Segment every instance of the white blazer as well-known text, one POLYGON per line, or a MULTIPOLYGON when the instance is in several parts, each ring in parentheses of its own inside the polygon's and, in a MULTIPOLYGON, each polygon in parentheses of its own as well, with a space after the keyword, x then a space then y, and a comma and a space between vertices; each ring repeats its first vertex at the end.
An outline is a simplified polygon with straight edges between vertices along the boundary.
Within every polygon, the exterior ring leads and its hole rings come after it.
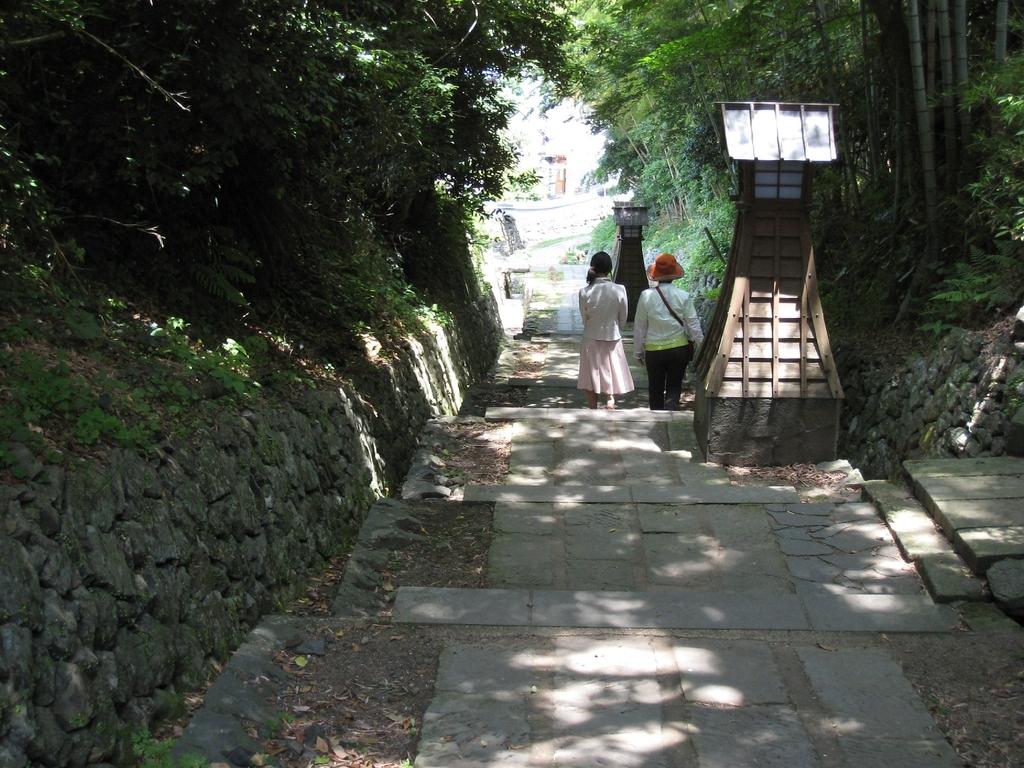
POLYGON ((626 287, 613 283, 609 277, 597 277, 592 285, 586 286, 579 291, 579 306, 584 325, 584 338, 611 341, 622 339, 621 328, 626 322, 628 310, 626 287))

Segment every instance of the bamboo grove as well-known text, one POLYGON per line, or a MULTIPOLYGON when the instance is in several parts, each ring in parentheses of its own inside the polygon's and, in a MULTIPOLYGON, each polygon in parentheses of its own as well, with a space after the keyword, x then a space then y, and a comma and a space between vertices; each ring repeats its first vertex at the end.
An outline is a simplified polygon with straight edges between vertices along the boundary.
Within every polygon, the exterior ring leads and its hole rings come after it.
POLYGON ((909 320, 939 328, 952 321, 980 320, 1020 299, 1024 284, 1021 248, 1024 241, 1024 64, 1021 7, 1007 0, 968 3, 964 0, 721 0, 580 0, 576 8, 581 30, 575 50, 580 67, 580 94, 593 105, 595 119, 612 137, 602 171, 616 174, 659 210, 662 221, 714 221, 734 183, 720 149, 714 102, 726 100, 782 100, 831 102, 840 105, 841 163, 819 185, 815 219, 832 310, 852 323, 909 320))

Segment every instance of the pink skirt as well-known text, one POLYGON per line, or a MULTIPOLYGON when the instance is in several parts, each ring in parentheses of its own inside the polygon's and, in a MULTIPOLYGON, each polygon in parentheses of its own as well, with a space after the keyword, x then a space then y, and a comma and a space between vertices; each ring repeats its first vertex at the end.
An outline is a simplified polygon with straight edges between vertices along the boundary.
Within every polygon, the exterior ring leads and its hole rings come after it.
POLYGON ((584 338, 581 349, 578 381, 577 388, 602 394, 623 394, 633 391, 634 384, 621 340, 608 341, 584 338))

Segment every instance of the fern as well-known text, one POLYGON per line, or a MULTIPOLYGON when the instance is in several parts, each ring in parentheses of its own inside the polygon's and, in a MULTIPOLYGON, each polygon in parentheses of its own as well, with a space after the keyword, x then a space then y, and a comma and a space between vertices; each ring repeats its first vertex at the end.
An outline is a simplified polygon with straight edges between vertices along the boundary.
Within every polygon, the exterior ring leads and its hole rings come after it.
POLYGON ((208 257, 209 262, 193 265, 192 272, 193 279, 201 288, 214 297, 241 306, 247 303, 240 286, 255 284, 256 279, 254 274, 257 263, 256 258, 237 248, 212 244, 208 257))
POLYGON ((998 309, 1012 305, 1024 295, 1024 264, 1021 259, 1020 244, 1014 241, 996 241, 995 253, 987 253, 972 245, 968 260, 955 262, 951 274, 942 281, 939 289, 930 296, 927 314, 940 323, 964 312, 998 309))

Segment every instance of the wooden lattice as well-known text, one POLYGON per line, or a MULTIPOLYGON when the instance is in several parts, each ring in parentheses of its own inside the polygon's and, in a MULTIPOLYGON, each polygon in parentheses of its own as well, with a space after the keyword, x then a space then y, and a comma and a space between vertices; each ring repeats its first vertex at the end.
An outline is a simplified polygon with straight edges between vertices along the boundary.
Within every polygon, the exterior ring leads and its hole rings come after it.
MULTIPOLYGON (((706 396, 736 398, 843 398, 843 394, 835 366, 822 311, 816 277, 813 251, 805 207, 800 200, 758 200, 755 205, 740 204, 728 267, 717 309, 697 363, 706 396)), ((745 171, 748 189, 753 188, 753 163, 745 171)))

